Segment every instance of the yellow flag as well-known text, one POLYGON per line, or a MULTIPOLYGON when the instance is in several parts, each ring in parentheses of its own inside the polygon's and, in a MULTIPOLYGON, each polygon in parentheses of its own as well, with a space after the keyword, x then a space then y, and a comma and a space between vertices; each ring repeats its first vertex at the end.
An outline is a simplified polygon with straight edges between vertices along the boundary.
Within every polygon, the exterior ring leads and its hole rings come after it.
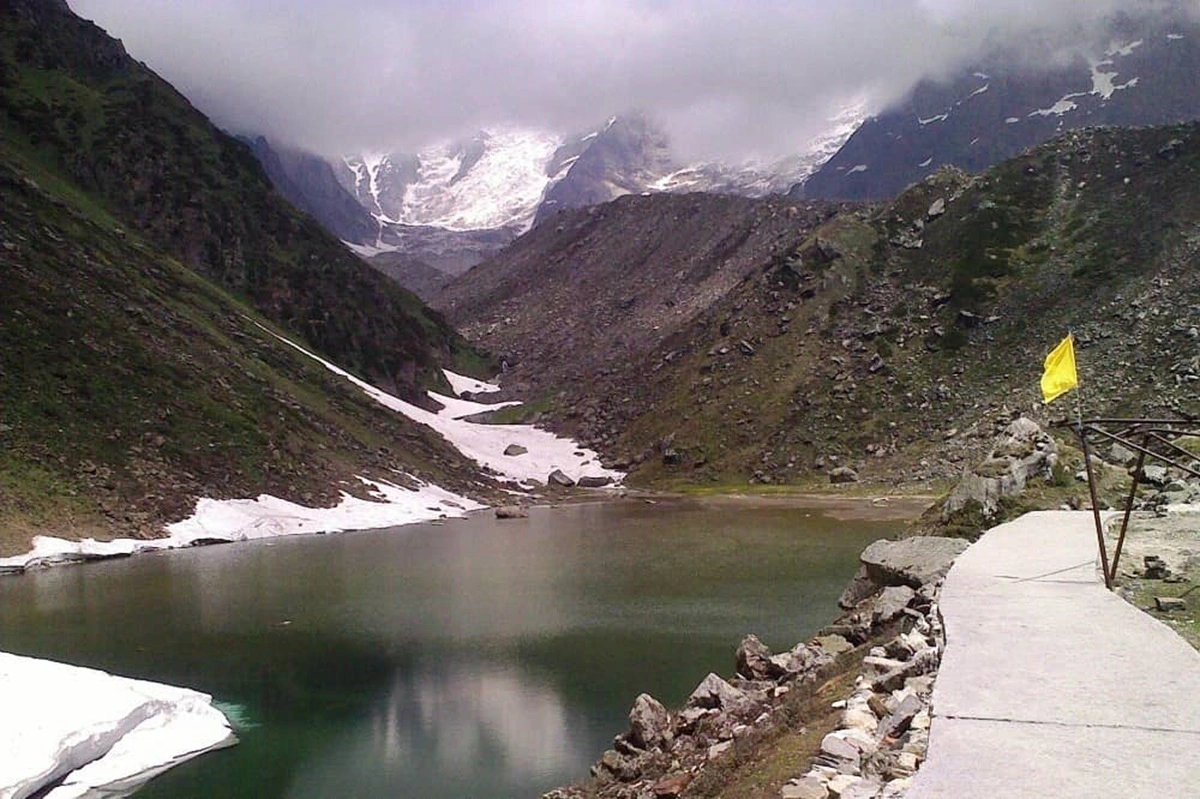
POLYGON ((1073 337, 1069 334, 1047 356, 1044 363, 1044 372, 1040 382, 1044 400, 1047 404, 1072 389, 1077 387, 1078 383, 1073 345, 1073 337))

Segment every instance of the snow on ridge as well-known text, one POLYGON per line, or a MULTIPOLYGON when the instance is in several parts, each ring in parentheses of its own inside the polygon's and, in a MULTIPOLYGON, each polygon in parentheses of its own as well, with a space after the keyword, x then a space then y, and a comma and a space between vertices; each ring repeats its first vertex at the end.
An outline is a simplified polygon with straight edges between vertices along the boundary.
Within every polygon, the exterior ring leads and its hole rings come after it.
POLYGON ((443 373, 455 394, 460 395, 467 392, 476 394, 487 393, 493 393, 501 391, 501 387, 498 385, 455 373, 449 370, 443 369, 443 373))
POLYGON ((464 154, 456 143, 440 143, 424 149, 416 155, 420 164, 418 179, 406 186, 400 209, 394 218, 384 216, 378 201, 380 171, 388 162, 388 157, 368 154, 361 157, 371 177, 371 191, 376 200, 376 218, 396 224, 432 226, 458 231, 501 228, 510 225, 529 226, 550 179, 546 172, 553 155, 562 142, 561 137, 539 131, 499 126, 484 131, 486 138, 479 160, 462 173, 464 154))
MULTIPOLYGON (((434 430, 464 455, 518 483, 545 482, 552 471, 560 470, 574 481, 582 477, 606 477, 618 483, 624 474, 602 467, 597 452, 582 447, 572 440, 563 438, 530 425, 495 425, 475 423, 450 417, 461 405, 435 413, 420 408, 383 391, 284 338, 272 333, 282 342, 309 356, 333 372, 349 380, 382 405, 434 430), (512 443, 524 447, 528 452, 519 456, 508 456, 503 453, 512 443)), ((477 404, 475 412, 497 407, 477 404)))
POLYGON ((213 749, 237 742, 227 718, 213 706, 211 696, 183 688, 114 676, 102 671, 0 652, 0 752, 0 797, 28 797, 59 781, 44 796, 48 799, 101 795, 123 795, 164 770, 213 749))
POLYGON ((942 122, 948 119, 950 114, 947 112, 927 118, 922 118, 918 116, 918 123, 922 126, 926 126, 930 124, 942 122))

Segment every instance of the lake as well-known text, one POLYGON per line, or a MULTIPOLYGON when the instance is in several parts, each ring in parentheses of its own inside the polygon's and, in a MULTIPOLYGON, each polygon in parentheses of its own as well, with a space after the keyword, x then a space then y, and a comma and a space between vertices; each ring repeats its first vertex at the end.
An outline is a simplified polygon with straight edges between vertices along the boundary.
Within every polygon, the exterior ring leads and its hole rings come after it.
POLYGON ((679 704, 709 671, 732 674, 734 648, 751 631, 775 650, 792 646, 834 618, 837 599, 866 544, 899 531, 900 522, 839 521, 820 512, 761 503, 628 500, 534 509, 528 519, 498 521, 489 515, 385 530, 227 545, 161 553, 0 579, 0 649, 208 691, 235 722, 241 743, 171 770, 139 791, 137 797, 473 797, 535 797, 556 785, 580 779, 626 723, 636 694, 647 691, 670 706, 679 704))

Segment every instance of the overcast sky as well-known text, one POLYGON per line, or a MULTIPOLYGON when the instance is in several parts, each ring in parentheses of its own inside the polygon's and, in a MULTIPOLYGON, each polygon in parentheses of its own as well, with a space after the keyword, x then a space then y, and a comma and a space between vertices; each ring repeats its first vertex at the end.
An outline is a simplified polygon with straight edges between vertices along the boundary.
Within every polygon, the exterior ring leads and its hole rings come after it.
POLYGON ((221 125, 235 132, 257 132, 328 155, 371 150, 410 150, 498 123, 545 127, 564 133, 593 129, 610 115, 639 107, 662 122, 680 152, 729 158, 778 156, 792 152, 825 127, 828 116, 846 99, 864 95, 876 107, 900 97, 917 79, 966 64, 987 43, 1006 42, 1026 49, 1030 60, 1060 56, 1102 17, 1119 9, 1135 10, 1162 3, 1154 0, 461 0, 68 0, 74 10, 123 40, 129 52, 165 77, 221 125))

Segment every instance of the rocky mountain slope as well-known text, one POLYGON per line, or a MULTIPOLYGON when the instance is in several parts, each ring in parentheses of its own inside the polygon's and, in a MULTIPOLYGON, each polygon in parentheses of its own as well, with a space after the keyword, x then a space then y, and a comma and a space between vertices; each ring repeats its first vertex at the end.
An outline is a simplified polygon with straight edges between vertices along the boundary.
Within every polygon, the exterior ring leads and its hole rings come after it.
POLYGON ((902 104, 864 122, 839 151, 795 190, 798 195, 817 198, 885 199, 948 164, 975 174, 1063 131, 1098 125, 1150 126, 1200 118, 1200 94, 1194 77, 1200 68, 1200 26, 1187 17, 1157 14, 1150 17, 1118 16, 1101 36, 1083 38, 1073 44, 1072 56, 1059 64, 1032 63, 1010 52, 995 52, 948 79, 922 81, 902 104))
POLYGON ((443 320, 427 311, 417 299, 352 257, 336 239, 277 195, 247 147, 219 131, 170 86, 126 54, 120 42, 72 14, 65 3, 54 0, 13 0, 0 7, 0 116, 6 138, 77 185, 130 227, 199 273, 244 298, 271 319, 295 331, 344 366, 406 396, 416 397, 419 379, 435 378, 439 357, 450 357, 462 345, 443 320))
POLYGON ((594 131, 567 136, 543 131, 501 128, 484 131, 467 140, 431 147, 417 153, 355 154, 321 169, 322 158, 277 147, 258 136, 252 146, 280 191, 368 258, 387 251, 423 262, 454 276, 503 248, 537 221, 563 210, 606 202, 624 194, 710 192, 754 197, 785 192, 836 151, 865 116, 865 105, 856 101, 846 105, 824 133, 809 143, 797 142, 797 154, 772 163, 733 165, 716 162, 684 163, 672 151, 666 134, 642 113, 618 115, 594 131), (346 196, 353 197, 375 224, 372 228, 346 208, 346 196), (331 177, 341 184, 342 192, 332 188, 331 177))
POLYGON ((274 145, 262 136, 243 138, 263 167, 275 188, 296 207, 320 221, 327 230, 344 241, 359 242, 373 241, 378 237, 379 224, 369 212, 342 186, 330 162, 318 156, 298 150, 274 145))
POLYGON ((13 0, 0 6, 0 555, 27 549, 31 534, 148 536, 191 512, 196 497, 253 497, 263 492, 310 505, 332 505, 343 491, 363 493, 356 475, 408 484, 416 476, 474 496, 487 496, 492 484, 437 435, 385 409, 273 335, 304 339, 364 374, 412 393, 443 364, 468 369, 476 356, 442 319, 345 251, 339 243, 274 193, 247 148, 217 131, 162 81, 127 57, 119 44, 53 0, 13 0))
POLYGON ((545 224, 451 285, 441 303, 470 336, 510 361, 504 384, 543 395, 546 416, 636 471, 633 480, 661 484, 712 481, 806 482, 840 466, 903 481, 949 478, 1016 412, 1060 416, 1069 407, 1042 408, 1037 386, 1044 354, 1071 329, 1081 344, 1082 398, 1089 412, 1200 411, 1200 270, 1196 266, 1200 208, 1200 127, 1189 125, 1145 130, 1090 129, 1064 135, 976 178, 942 169, 886 205, 841 209, 828 205, 686 196, 629 197, 545 224))

